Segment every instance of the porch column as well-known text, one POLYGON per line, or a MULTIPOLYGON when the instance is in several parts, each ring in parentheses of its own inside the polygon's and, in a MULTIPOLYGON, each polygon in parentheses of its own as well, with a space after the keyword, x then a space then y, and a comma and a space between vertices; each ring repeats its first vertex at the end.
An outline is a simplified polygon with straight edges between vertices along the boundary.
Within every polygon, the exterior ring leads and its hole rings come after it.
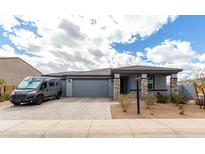
POLYGON ((172 74, 170 80, 170 86, 171 94, 178 94, 178 90, 177 81, 177 74, 172 74))
POLYGON ((120 93, 120 74, 114 74, 114 93, 113 97, 114 95, 114 100, 116 100, 120 93))
POLYGON ((148 94, 148 83, 147 74, 142 74, 141 77, 141 98, 142 98, 148 94))

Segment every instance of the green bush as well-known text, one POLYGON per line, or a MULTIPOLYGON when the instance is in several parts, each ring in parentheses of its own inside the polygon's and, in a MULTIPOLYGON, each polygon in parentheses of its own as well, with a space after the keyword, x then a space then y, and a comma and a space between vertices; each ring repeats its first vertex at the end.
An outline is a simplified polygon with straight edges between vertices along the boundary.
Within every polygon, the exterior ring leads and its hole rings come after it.
POLYGON ((177 94, 173 94, 172 96, 171 94, 171 101, 177 105, 182 104, 186 104, 187 102, 187 98, 185 96, 177 94))
POLYGON ((146 95, 142 98, 145 102, 147 106, 148 110, 149 109, 151 104, 152 106, 157 100, 155 95, 153 94, 148 94, 146 95))
POLYGON ((167 103, 169 100, 169 96, 164 95, 159 92, 158 92, 156 96, 157 98, 157 103, 167 103))
POLYGON ((120 104, 123 111, 123 112, 127 112, 128 107, 129 107, 134 100, 134 96, 130 94, 121 94, 118 96, 118 100, 120 104))

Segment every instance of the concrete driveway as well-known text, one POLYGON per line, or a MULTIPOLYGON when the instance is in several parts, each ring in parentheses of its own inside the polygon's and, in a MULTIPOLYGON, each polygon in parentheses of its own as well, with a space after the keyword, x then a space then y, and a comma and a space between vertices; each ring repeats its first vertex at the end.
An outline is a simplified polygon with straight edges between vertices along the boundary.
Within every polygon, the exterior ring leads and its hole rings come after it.
POLYGON ((15 106, 11 104, 7 106, 1 107, 0 108, 0 120, 70 120, 85 119, 89 120, 98 119, 111 119, 110 104, 112 101, 112 99, 106 98, 62 98, 59 100, 52 100, 44 102, 42 105, 27 105, 15 106))

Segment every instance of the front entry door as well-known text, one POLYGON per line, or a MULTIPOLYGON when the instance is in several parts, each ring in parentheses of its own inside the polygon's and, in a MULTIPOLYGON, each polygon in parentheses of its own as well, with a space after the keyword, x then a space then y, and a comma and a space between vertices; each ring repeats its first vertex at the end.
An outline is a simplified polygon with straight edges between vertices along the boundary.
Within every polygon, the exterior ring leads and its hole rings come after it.
POLYGON ((120 82, 120 93, 125 94, 128 92, 127 89, 128 77, 121 77, 120 82))

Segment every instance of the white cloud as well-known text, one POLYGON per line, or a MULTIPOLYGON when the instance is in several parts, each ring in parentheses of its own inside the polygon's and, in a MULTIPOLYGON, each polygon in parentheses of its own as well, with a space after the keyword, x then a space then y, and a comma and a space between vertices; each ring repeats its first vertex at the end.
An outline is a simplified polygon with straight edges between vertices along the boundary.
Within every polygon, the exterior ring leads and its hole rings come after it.
POLYGON ((159 30, 162 26, 170 21, 173 21, 175 17, 171 16, 99 16, 88 16, 84 17, 80 16, 74 16, 54 17, 50 18, 46 17, 39 17, 17 16, 26 21, 34 22, 37 28, 37 33, 43 37, 38 37, 37 35, 30 31, 22 29, 15 29, 14 26, 20 23, 12 21, 12 24, 8 24, 4 21, 7 28, 13 31, 16 34, 9 34, 8 36, 18 49, 22 49, 29 53, 38 56, 36 57, 30 57, 26 55, 19 55, 28 62, 32 64, 45 73, 60 71, 75 70, 82 70, 109 67, 113 67, 125 65, 131 65, 143 63, 142 58, 143 54, 139 52, 132 56, 129 52, 121 53, 111 48, 110 44, 114 42, 122 43, 129 42, 136 40, 135 36, 138 36, 142 38, 147 37, 159 30))
POLYGON ((15 50, 11 47, 8 45, 3 45, 0 49, 0 56, 7 57, 17 56, 16 55, 15 50))
POLYGON ((15 19, 15 16, 9 15, 0 15, 0 27, 4 28, 5 30, 10 32, 13 30, 11 29, 18 25, 20 25, 20 22, 19 24, 18 20, 15 19))
POLYGON ((205 62, 205 53, 201 54, 198 58, 201 62, 205 62))
POLYGON ((143 52, 138 52, 140 51, 136 52, 136 55, 139 57, 144 57, 145 56, 143 52))
POLYGON ((161 43, 162 44, 156 46, 152 48, 146 48, 145 51, 147 51, 147 58, 152 61, 157 63, 164 62, 183 62, 192 60, 192 59, 197 57, 197 52, 192 49, 191 44, 192 43, 184 41, 176 40, 165 40, 165 41, 161 43))
POLYGON ((40 49, 44 42, 43 41, 41 38, 37 38, 37 37, 33 32, 26 30, 22 29, 18 29, 20 30, 15 29, 15 31, 14 29, 15 35, 11 34, 9 36, 10 39, 18 49, 22 50, 22 49, 27 51, 30 52, 36 52, 40 51, 40 49))

